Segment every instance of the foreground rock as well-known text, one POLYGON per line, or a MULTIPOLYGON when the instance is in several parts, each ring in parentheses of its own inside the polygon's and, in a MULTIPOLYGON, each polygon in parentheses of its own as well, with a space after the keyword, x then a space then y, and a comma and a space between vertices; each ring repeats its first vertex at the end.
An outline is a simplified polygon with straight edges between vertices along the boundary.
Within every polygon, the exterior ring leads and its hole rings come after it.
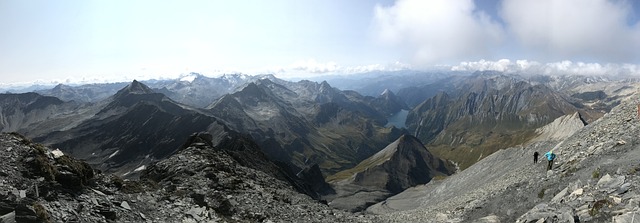
POLYGON ((140 181, 123 180, 118 177, 96 173, 85 163, 50 150, 38 144, 34 144, 19 135, 2 133, 0 137, 0 155, 4 162, 0 167, 0 218, 4 222, 148 222, 363 222, 372 221, 370 216, 357 216, 347 212, 332 209, 298 192, 290 183, 275 178, 270 174, 242 165, 225 150, 213 147, 205 140, 191 141, 177 153, 167 159, 147 166, 140 181))

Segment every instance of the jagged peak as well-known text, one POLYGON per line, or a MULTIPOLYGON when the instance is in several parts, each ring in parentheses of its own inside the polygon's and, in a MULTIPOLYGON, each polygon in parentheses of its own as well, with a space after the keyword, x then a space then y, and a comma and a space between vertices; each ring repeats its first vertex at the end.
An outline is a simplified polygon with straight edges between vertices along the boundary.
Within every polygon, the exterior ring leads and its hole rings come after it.
POLYGON ((247 95, 245 94, 253 95, 257 95, 255 96, 261 95, 265 92, 264 91, 261 86, 264 84, 260 82, 250 82, 244 87, 243 87, 241 91, 234 93, 234 95, 247 95))
POLYGON ((62 84, 63 83, 61 83, 57 85, 51 90, 59 90, 66 89, 70 88, 70 86, 62 84))
POLYGON ((326 80, 321 82, 319 88, 320 92, 324 93, 328 92, 332 90, 332 87, 326 80))
POLYGON ((396 96, 391 90, 387 88, 387 89, 384 90, 380 95, 381 97, 389 99, 397 97, 396 96))
POLYGON ((397 152, 404 153, 404 151, 400 151, 401 150, 420 148, 426 149, 420 141, 420 140, 413 136, 408 134, 404 134, 380 151, 368 159, 372 165, 379 165, 392 158, 397 152), (414 145, 420 145, 418 146, 412 146, 414 145))
POLYGON ((154 93, 154 91, 143 83, 136 81, 138 80, 133 80, 130 84, 116 93, 116 95, 136 94, 150 94, 154 93))

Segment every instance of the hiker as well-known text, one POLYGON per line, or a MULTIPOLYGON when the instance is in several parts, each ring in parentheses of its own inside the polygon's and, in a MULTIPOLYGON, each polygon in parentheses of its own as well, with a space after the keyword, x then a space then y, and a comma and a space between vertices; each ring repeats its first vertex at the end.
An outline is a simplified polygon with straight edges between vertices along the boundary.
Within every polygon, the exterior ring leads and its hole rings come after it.
POLYGON ((551 170, 552 168, 553 163, 556 156, 552 151, 550 151, 545 154, 546 158, 547 156, 548 163, 547 170, 551 170))
POLYGON ((538 161, 538 158, 539 154, 536 150, 533 155, 534 159, 534 163, 535 165, 538 161))

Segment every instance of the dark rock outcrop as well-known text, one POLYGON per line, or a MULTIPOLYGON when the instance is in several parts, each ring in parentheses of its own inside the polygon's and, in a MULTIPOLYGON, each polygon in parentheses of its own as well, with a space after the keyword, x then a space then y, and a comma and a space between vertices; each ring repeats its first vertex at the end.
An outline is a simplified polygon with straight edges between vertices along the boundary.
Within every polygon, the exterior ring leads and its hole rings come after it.
MULTIPOLYGON (((212 221, 229 222, 374 222, 374 216, 357 216, 343 211, 332 209, 304 194, 299 193, 291 183, 276 178, 263 163, 248 167, 242 164, 229 152, 239 149, 210 146, 213 136, 206 134, 194 134, 177 153, 150 165, 144 172, 140 180, 124 180, 119 177, 95 172, 86 164, 29 140, 17 134, 1 133, 0 138, 0 158, 4 161, 0 167, 0 219, 4 222, 204 222, 212 221), (72 172, 82 184, 66 183, 65 179, 58 178, 56 172, 72 172), (92 172, 81 171, 76 168, 86 167, 92 172)), ((260 157, 245 157, 245 161, 258 161, 260 157)), ((253 156, 245 152, 244 156, 253 156)))

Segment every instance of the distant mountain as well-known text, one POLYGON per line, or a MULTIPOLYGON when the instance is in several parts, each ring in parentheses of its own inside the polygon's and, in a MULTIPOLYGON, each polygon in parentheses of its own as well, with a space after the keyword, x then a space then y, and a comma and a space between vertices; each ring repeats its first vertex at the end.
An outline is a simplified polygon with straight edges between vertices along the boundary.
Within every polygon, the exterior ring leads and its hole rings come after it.
POLYGON ((459 163, 461 168, 465 168, 492 153, 500 149, 524 143, 536 135, 534 129, 542 126, 561 116, 581 111, 588 117, 592 114, 575 106, 572 99, 543 85, 532 85, 516 77, 512 77, 497 73, 478 73, 455 83, 460 90, 454 95, 442 92, 422 103, 409 112, 407 123, 409 130, 421 140, 433 148, 436 154, 459 163))
POLYGON ((386 89, 396 92, 402 89, 415 86, 427 85, 449 77, 454 74, 460 74, 459 72, 443 71, 427 71, 405 70, 401 70, 399 71, 376 71, 357 74, 345 75, 327 76, 313 77, 308 79, 310 80, 318 82, 326 81, 333 86, 342 90, 353 90, 365 96, 377 96, 386 89))
POLYGON ((153 88, 158 92, 166 95, 170 98, 180 103, 200 108, 203 108, 211 104, 224 95, 227 94, 233 93, 242 89, 242 87, 251 82, 261 79, 275 79, 274 75, 260 75, 252 76, 244 74, 226 74, 222 76, 213 78, 202 75, 198 73, 191 73, 178 79, 153 82, 149 82, 149 86, 153 88))
POLYGON ((21 132, 33 136, 37 136, 62 129, 70 128, 78 124, 96 112, 98 112, 83 104, 72 102, 65 102, 55 97, 45 96, 35 93, 24 93, 20 94, 0 94, 0 130, 3 132, 21 132))
POLYGON ((240 91, 224 96, 208 107, 209 111, 227 122, 231 129, 249 134, 264 150, 267 155, 277 160, 289 162, 301 167, 316 163, 320 163, 320 167, 326 174, 349 167, 373 154, 402 133, 399 129, 385 128, 386 118, 379 110, 372 105, 373 97, 363 97, 355 92, 343 91, 333 88, 327 82, 317 83, 308 81, 292 82, 263 79, 249 84, 240 91))
MULTIPOLYGON (((397 109, 391 106, 399 101, 389 93, 377 98, 362 96, 352 91, 341 91, 332 87, 327 82, 317 83, 308 81, 290 82, 266 77, 244 84, 241 90, 224 96, 203 110, 177 102, 141 82, 135 80, 109 97, 99 102, 82 104, 82 109, 65 113, 64 119, 53 119, 47 122, 36 122, 41 126, 45 124, 52 127, 37 131, 23 126, 23 132, 41 142, 60 148, 65 152, 82 159, 105 171, 135 177, 141 168, 174 153, 179 144, 177 139, 184 138, 193 133, 205 131, 217 134, 223 132, 238 132, 250 136, 269 157, 289 165, 295 172, 318 163, 322 172, 330 173, 353 166, 359 161, 366 158, 404 132, 392 127, 384 127, 390 109, 397 109), (62 120, 68 121, 63 125, 51 125, 62 120)), ((202 76, 196 76, 191 82, 196 82, 202 76)))
POLYGON ((404 110, 409 109, 409 106, 399 97, 394 94, 391 90, 387 89, 385 89, 380 95, 379 97, 378 97, 372 102, 374 107, 375 107, 389 115, 394 114, 404 109, 404 110))
POLYGON ((65 103, 64 102, 54 97, 48 97, 33 93, 25 93, 21 94, 0 94, 0 127, 3 132, 16 131, 22 127, 41 120, 45 118, 45 114, 52 113, 51 110, 57 110, 55 108, 65 103))
MULTIPOLYGON (((235 92, 248 83, 260 79, 275 79, 274 75, 259 75, 253 76, 242 74, 228 74, 218 77, 208 77, 198 73, 189 73, 176 79, 160 80, 148 80, 142 81, 157 93, 161 93, 177 102, 195 107, 202 108, 212 103, 223 95, 235 92)), ((117 83, 108 83, 88 84, 76 86, 72 86, 60 84, 51 89, 42 89, 35 91, 43 95, 57 97, 64 101, 89 102, 99 102, 111 96, 130 83, 120 82, 117 83)))
POLYGON ((52 145, 75 157, 87 160, 91 164, 109 172, 115 171, 119 174, 132 174, 134 169, 142 167, 154 161, 172 155, 182 142, 179 140, 185 138, 194 132, 204 131, 215 125, 217 119, 179 104, 159 93, 154 93, 147 85, 134 81, 103 102, 95 105, 100 110, 95 115, 74 127, 58 131, 36 138, 34 140, 52 145))
POLYGON ((120 89, 128 85, 126 83, 105 83, 101 84, 89 84, 77 86, 72 86, 61 84, 56 85, 53 89, 48 89, 35 91, 38 93, 43 95, 56 97, 64 101, 89 102, 97 102, 105 99, 111 96, 120 89))

